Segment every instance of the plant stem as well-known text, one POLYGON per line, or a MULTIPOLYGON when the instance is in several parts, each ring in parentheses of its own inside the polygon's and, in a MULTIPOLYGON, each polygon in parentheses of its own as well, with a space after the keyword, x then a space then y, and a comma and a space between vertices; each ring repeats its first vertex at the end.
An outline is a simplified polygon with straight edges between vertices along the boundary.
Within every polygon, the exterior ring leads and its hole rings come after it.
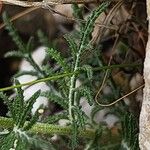
MULTIPOLYGON (((52 76, 45 78, 41 78, 43 79, 36 80, 22 84, 18 85, 12 86, 1 88, 0 87, 0 92, 5 91, 11 90, 15 88, 18 88, 29 85, 33 85, 40 82, 44 82, 48 81, 55 80, 69 76, 72 76, 74 74, 78 74, 80 73, 78 70, 77 72, 65 73, 60 74, 56 74, 52 76)), ((105 70, 106 69, 123 68, 128 67, 133 67, 133 68, 141 66, 143 64, 119 64, 121 65, 117 65, 105 66, 93 68, 93 71, 105 70)))
MULTIPOLYGON (((69 135, 67 136, 71 135, 72 131, 71 127, 67 126, 69 127, 63 127, 58 125, 54 125, 45 123, 37 123, 27 132, 37 134, 54 134, 65 135, 69 135)), ((0 117, 0 128, 10 129, 14 127, 14 123, 12 119, 10 118, 0 117)), ((77 136, 81 137, 93 139, 95 136, 95 131, 90 129, 85 129, 87 130, 80 130, 79 135, 77 136)), ((29 122, 24 123, 26 124, 29 122)))
MULTIPOLYGON (((38 134, 53 135, 53 134, 64 135, 70 136, 72 133, 72 128, 69 126, 65 127, 59 126, 61 125, 56 125, 44 123, 35 123, 37 124, 33 125, 31 129, 27 131, 26 132, 34 134, 38 134)), ((119 129, 120 129, 120 127, 116 127, 116 128, 111 130, 111 135, 112 136, 103 130, 101 138, 101 140, 103 144, 109 142, 106 140, 112 140, 116 142, 117 141, 115 140, 120 141, 120 136, 119 132, 116 131, 119 129), (114 130, 116 130, 115 134, 114 131, 114 130)), ((12 118, 0 117, 0 128, 8 129, 13 129, 14 127, 14 123, 12 118)), ((83 138, 90 139, 94 139, 95 137, 95 130, 90 129, 80 130, 79 128, 78 136, 83 138)), ((25 125, 29 123, 26 120, 25 125)), ((107 128, 106 130, 107 131, 107 128)))
MULTIPOLYGON (((69 97, 69 109, 68 107, 69 111, 69 117, 72 124, 73 119, 72 108, 73 104, 74 106, 74 102, 75 96, 74 98, 75 93, 74 90, 75 86, 76 82, 75 84, 76 80, 76 74, 73 74, 70 80, 70 85, 69 94, 68 99, 69 97)), ((75 63, 74 70, 73 72, 77 72, 78 71, 80 56, 81 52, 81 48, 80 48, 77 54, 75 63)))

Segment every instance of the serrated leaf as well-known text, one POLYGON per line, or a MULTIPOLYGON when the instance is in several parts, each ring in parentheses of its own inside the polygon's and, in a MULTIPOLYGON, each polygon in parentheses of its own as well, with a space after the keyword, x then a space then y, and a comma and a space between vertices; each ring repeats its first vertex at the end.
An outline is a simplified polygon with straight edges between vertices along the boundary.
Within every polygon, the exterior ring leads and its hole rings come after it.
POLYGON ((122 122, 122 130, 123 134, 122 132, 123 136, 122 134, 123 137, 122 138, 121 149, 128 150, 126 149, 139 150, 138 133, 138 126, 136 121, 134 117, 131 113, 125 113, 124 118, 122 122))
POLYGON ((29 142, 29 143, 32 147, 34 150, 40 149, 41 150, 57 150, 50 141, 46 141, 40 138, 36 137, 32 138, 29 142))
POLYGON ((48 65, 43 65, 42 68, 46 75, 49 76, 54 74, 54 72, 53 68, 52 68, 48 65))
POLYGON ((12 57, 26 58, 25 57, 25 55, 20 51, 10 51, 5 54, 5 58, 12 57))
POLYGON ((27 51, 26 50, 23 42, 19 36, 15 28, 13 26, 11 21, 10 23, 10 20, 6 14, 6 12, 4 12, 2 16, 3 16, 3 20, 6 26, 5 27, 9 32, 9 34, 12 38, 15 43, 18 47, 19 50, 23 52, 27 51))
POLYGON ((77 54, 78 47, 76 43, 74 38, 70 35, 66 34, 68 35, 65 35, 64 37, 67 41, 69 45, 70 51, 71 49, 71 54, 75 61, 76 52, 77 54))
POLYGON ((2 92, 0 92, 0 97, 8 107, 8 108, 11 113, 13 119, 15 116, 15 114, 13 110, 12 100, 10 99, 9 98, 7 95, 2 92))
POLYGON ((74 150, 75 148, 76 146, 77 148, 78 142, 78 136, 77 138, 78 132, 78 126, 76 120, 73 120, 71 127, 72 127, 72 132, 71 136, 72 134, 71 139, 71 148, 74 150))
POLYGON ((26 45, 26 53, 30 52, 33 48, 33 37, 30 37, 26 45))
POLYGON ((84 11, 83 7, 81 7, 77 4, 72 4, 73 14, 74 17, 77 18, 78 23, 80 28, 80 31, 85 25, 85 23, 83 15, 83 11, 84 11))
POLYGON ((57 95, 56 95, 53 93, 49 91, 44 91, 46 92, 42 92, 41 95, 42 96, 47 97, 49 101, 52 101, 58 104, 64 108, 65 109, 67 109, 68 103, 67 105, 67 100, 57 95))
POLYGON ((32 53, 27 53, 27 54, 26 58, 25 56, 26 62, 27 60, 34 69, 35 71, 36 69, 37 74, 38 72, 37 76, 42 77, 44 76, 44 72, 43 71, 40 67, 34 60, 31 54, 32 53))
POLYGON ((86 71, 88 79, 91 80, 93 77, 93 71, 91 66, 89 65, 85 65, 81 67, 84 71, 86 71))
POLYGON ((49 47, 50 46, 48 38, 47 38, 41 30, 38 30, 37 34, 40 42, 42 44, 49 47))
POLYGON ((22 71, 17 73, 12 77, 17 78, 18 78, 18 77, 26 75, 37 76, 38 72, 34 71, 22 71))
POLYGON ((67 112, 63 112, 63 113, 52 115, 48 116, 43 122, 51 124, 58 122, 60 119, 68 119, 68 113, 67 112))
POLYGON ((47 51, 48 55, 54 59, 55 59, 58 64, 67 72, 70 70, 69 67, 68 63, 67 63, 66 59, 61 56, 60 52, 57 51, 52 48, 48 48, 47 51))
POLYGON ((81 107, 75 106, 74 105, 72 109, 76 117, 77 117, 76 122, 79 128, 84 129, 85 129, 85 115, 86 117, 85 113, 81 110, 81 107))
POLYGON ((32 108, 34 103, 35 103, 36 99, 40 96, 41 90, 38 90, 38 91, 34 93, 30 99, 28 100, 26 105, 21 115, 18 125, 18 127, 22 127, 23 126, 25 122, 27 117, 31 111, 32 108))
POLYGON ((105 11, 108 6, 109 6, 110 2, 107 2, 109 1, 103 3, 95 10, 94 10, 88 18, 86 22, 85 26, 81 32, 82 35, 79 48, 79 53, 82 53, 85 49, 87 45, 88 45, 90 40, 90 36, 93 30, 95 21, 102 12, 105 11))
POLYGON ((14 147, 14 143, 16 139, 16 134, 15 136, 14 132, 12 132, 8 134, 3 140, 0 145, 0 149, 3 150, 9 150, 14 147))
POLYGON ((24 132, 25 131, 31 129, 29 128, 33 128, 31 127, 36 123, 39 118, 39 116, 38 109, 33 116, 32 116, 30 120, 27 124, 27 125, 23 127, 24 132))
MULTIPOLYGON (((23 91, 21 87, 20 87, 18 88, 17 89, 17 95, 14 100, 12 106, 13 104, 13 110, 15 115, 15 119, 14 117, 15 121, 15 122, 17 125, 20 119, 20 115, 22 112, 23 107, 24 109, 24 100, 23 91)), ((15 85, 20 85, 19 81, 15 79, 15 85)))
MULTIPOLYGON (((102 130, 100 126, 95 132, 95 135, 94 140, 93 138, 89 146, 88 150, 103 150, 103 146, 100 144, 100 140, 102 135, 102 130)), ((108 144, 108 148, 106 144, 106 148, 105 146, 104 150, 106 149, 109 150, 109 147, 108 149, 109 145, 108 144)))
POLYGON ((80 87, 75 89, 75 91, 79 91, 77 92, 81 94, 79 95, 86 97, 87 100, 90 106, 92 106, 94 102, 93 94, 94 93, 90 90, 91 89, 86 86, 80 86, 80 87))

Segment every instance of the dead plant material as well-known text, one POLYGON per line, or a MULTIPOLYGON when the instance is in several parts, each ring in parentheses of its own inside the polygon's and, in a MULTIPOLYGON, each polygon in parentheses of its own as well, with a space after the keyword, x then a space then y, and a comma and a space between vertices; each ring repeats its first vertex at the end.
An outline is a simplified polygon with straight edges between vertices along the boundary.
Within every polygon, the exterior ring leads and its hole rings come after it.
POLYGON ((27 1, 11 0, 1 0, 4 4, 15 5, 21 6, 24 7, 42 7, 42 8, 48 5, 55 6, 53 5, 64 4, 81 4, 92 3, 96 3, 104 1, 105 0, 100 1, 102 0, 44 0, 40 2, 33 2, 27 1))
MULTIPOLYGON (((29 8, 13 16, 10 20, 11 22, 16 20, 26 15, 31 12, 32 12, 40 7, 31 7, 33 8, 29 8)), ((1 30, 4 26, 5 28, 5 24, 3 23, 0 24, 0 28, 1 30)))
MULTIPOLYGON (((122 5, 124 1, 122 0, 118 2, 109 12, 103 23, 105 26, 109 26, 112 19, 118 10, 122 5)), ((96 33, 96 35, 94 35, 91 41, 91 43, 96 44, 98 44, 102 37, 106 31, 106 28, 102 27, 101 28, 100 27, 96 33)))
POLYGON ((120 98, 111 103, 107 104, 102 104, 98 102, 97 102, 99 106, 105 107, 109 107, 114 105, 118 103, 120 101, 132 94, 136 92, 144 87, 144 84, 142 84, 142 85, 130 92, 126 94, 120 98))

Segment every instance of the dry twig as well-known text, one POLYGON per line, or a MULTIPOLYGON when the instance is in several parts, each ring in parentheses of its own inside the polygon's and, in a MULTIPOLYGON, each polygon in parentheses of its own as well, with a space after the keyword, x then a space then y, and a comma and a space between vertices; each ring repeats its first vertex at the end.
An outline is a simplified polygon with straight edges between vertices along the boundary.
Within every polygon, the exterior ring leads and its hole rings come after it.
POLYGON ((100 0, 44 0, 40 2, 32 2, 28 1, 14 0, 0 0, 5 4, 16 5, 24 7, 42 7, 42 8, 48 5, 49 5, 53 6, 51 5, 66 4, 72 4, 74 3, 79 4, 92 3, 96 3, 100 0))

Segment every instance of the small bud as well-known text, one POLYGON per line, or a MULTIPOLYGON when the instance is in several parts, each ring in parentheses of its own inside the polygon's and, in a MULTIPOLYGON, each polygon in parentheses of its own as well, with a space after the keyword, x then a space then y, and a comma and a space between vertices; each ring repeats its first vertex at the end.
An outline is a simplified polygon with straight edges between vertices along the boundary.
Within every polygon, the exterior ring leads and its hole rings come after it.
POLYGON ((39 114, 43 114, 44 113, 44 109, 39 109, 38 112, 39 114))

